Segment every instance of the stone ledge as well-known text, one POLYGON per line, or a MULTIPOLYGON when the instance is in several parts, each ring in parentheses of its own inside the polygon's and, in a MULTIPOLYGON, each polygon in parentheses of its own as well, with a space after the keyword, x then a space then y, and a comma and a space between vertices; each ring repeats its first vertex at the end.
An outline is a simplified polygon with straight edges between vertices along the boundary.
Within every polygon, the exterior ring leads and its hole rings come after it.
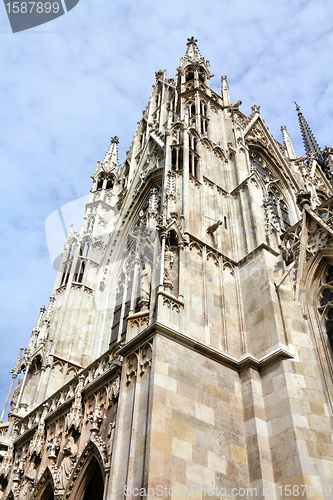
POLYGON ((156 322, 144 330, 125 345, 119 349, 118 354, 124 357, 136 349, 142 344, 150 340, 156 335, 161 335, 172 340, 201 354, 240 373, 242 371, 248 368, 253 368, 259 372, 277 362, 288 359, 294 359, 294 355, 284 348, 279 348, 259 359, 250 354, 245 354, 239 359, 232 357, 202 343, 185 335, 156 322))

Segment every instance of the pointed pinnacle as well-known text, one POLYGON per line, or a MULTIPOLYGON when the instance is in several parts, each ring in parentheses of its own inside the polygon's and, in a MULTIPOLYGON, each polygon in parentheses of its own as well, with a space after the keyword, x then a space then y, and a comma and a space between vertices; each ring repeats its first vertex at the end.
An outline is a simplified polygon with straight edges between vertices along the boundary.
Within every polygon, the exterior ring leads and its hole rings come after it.
POLYGON ((199 49, 197 45, 197 41, 199 40, 195 39, 193 36, 187 39, 187 48, 185 56, 185 58, 197 59, 201 59, 203 57, 202 56, 199 49))
POLYGON ((294 101, 296 106, 296 110, 298 114, 299 123, 306 155, 314 156, 321 167, 324 171, 325 165, 325 161, 323 157, 322 152, 311 130, 302 113, 298 104, 294 101))

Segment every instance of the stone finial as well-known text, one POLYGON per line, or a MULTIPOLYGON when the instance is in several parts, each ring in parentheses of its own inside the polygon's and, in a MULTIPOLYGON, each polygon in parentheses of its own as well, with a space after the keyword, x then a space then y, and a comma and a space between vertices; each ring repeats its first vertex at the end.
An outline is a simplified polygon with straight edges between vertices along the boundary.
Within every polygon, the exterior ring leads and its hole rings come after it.
POLYGON ((223 101, 224 106, 228 107, 231 103, 230 101, 229 86, 227 80, 227 75, 223 75, 222 77, 221 75, 221 93, 223 101))
POLYGON ((193 43, 196 44, 198 40, 196 39, 192 36, 193 37, 187 38, 187 44, 188 46, 193 43))
POLYGON ((260 114, 260 106, 256 105, 255 103, 251 108, 253 114, 257 113, 260 114))
POLYGON ((184 59, 189 59, 194 61, 198 61, 202 59, 202 56, 199 49, 197 45, 197 39, 192 36, 193 37, 188 38, 187 41, 187 48, 184 59))
POLYGON ((166 70, 160 70, 156 72, 155 73, 156 83, 159 80, 165 80, 166 76, 166 70))
POLYGON ((40 308, 40 311, 35 327, 33 331, 39 331, 44 321, 44 316, 46 309, 44 305, 40 308))
POLYGON ((287 130, 286 126, 281 126, 282 135, 283 137, 283 141, 285 148, 286 148, 289 159, 296 159, 296 157, 292 143, 290 136, 287 130))

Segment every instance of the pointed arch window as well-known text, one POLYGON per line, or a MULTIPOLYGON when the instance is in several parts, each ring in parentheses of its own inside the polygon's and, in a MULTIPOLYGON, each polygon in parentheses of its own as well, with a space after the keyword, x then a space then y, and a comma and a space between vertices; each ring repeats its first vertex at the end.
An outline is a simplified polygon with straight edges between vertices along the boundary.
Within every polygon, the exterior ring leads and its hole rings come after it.
POLYGON ((89 244, 86 240, 86 242, 82 242, 81 246, 80 247, 80 251, 79 255, 82 257, 87 257, 89 250, 89 244))
POLYGON ((257 154, 252 153, 250 156, 250 161, 252 168, 254 168, 265 181, 266 181, 273 178, 273 177, 266 167, 264 165, 263 161, 259 155, 257 154))
POLYGON ((69 277, 71 264, 72 263, 68 262, 66 263, 65 263, 62 277, 61 284, 60 286, 67 285, 69 277))
POLYGON ((272 210, 276 220, 280 227, 283 231, 287 231, 291 226, 288 208, 285 202, 279 192, 275 187, 271 187, 269 193, 269 197, 271 201, 272 206, 272 210))
POLYGON ((205 83, 205 74, 203 70, 198 70, 198 79, 203 83, 205 83))
POLYGON ((108 190, 112 190, 113 188, 113 184, 114 186, 112 179, 108 179, 106 185, 106 189, 108 190))
POLYGON ((71 270, 72 264, 76 249, 77 246, 76 243, 72 243, 69 248, 67 255, 67 257, 63 265, 63 272, 60 286, 67 285, 69 278, 71 270))
POLYGON ((83 241, 80 246, 80 248, 77 262, 73 278, 73 281, 78 283, 82 283, 84 274, 88 261, 89 246, 89 242, 87 241, 83 241))
POLYGON ((319 309, 325 321, 326 331, 329 343, 332 352, 333 354, 333 266, 329 266, 326 276, 325 281, 321 288, 321 296, 320 305, 319 309))
POLYGON ((95 216, 90 216, 92 217, 89 217, 87 225, 87 232, 92 232, 94 228, 95 220, 95 216))
POLYGON ((97 182, 97 190, 102 190, 103 188, 104 180, 104 176, 102 175, 100 175, 97 182))
POLYGON ((187 72, 186 77, 186 82, 188 82, 194 80, 194 73, 192 69, 191 69, 187 72))
POLYGON ((171 150, 171 162, 172 170, 174 171, 178 171, 183 169, 183 131, 179 128, 178 128, 174 131, 173 136, 171 150))
POLYGON ((208 112, 208 108, 207 104, 203 101, 200 101, 200 117, 201 133, 206 134, 208 131, 208 120, 207 116, 208 112))
POLYGON ((147 128, 145 120, 143 118, 142 122, 142 126, 139 138, 139 147, 140 151, 144 147, 146 139, 146 132, 147 128))
POLYGON ((189 170, 190 174, 197 178, 198 176, 198 171, 199 157, 197 153, 197 141, 194 135, 191 134, 189 137, 189 170))
POLYGON ((73 281, 77 283, 82 283, 83 281, 83 277, 86 265, 86 261, 83 258, 79 257, 77 263, 76 267, 76 271, 74 274, 73 281))
POLYGON ((127 326, 127 319, 130 309, 132 291, 133 281, 133 272, 129 277, 123 273, 122 274, 119 281, 115 307, 114 307, 112 328, 111 329, 111 343, 121 339, 121 337, 125 335, 127 326))

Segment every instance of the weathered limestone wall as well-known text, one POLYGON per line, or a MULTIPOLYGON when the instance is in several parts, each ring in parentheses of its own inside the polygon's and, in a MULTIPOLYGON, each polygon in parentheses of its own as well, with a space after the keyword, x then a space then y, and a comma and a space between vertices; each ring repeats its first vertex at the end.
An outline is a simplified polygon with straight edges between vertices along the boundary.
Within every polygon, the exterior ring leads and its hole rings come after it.
MULTIPOLYGON (((175 488, 193 484, 207 488, 225 488, 229 490, 247 485, 249 480, 243 412, 241 385, 238 373, 164 337, 156 336, 154 341, 155 345, 152 378, 152 388, 151 439, 149 449, 149 466, 148 487, 156 489, 158 485, 175 488)), ((203 494, 195 493, 192 498, 203 498, 203 494)))

